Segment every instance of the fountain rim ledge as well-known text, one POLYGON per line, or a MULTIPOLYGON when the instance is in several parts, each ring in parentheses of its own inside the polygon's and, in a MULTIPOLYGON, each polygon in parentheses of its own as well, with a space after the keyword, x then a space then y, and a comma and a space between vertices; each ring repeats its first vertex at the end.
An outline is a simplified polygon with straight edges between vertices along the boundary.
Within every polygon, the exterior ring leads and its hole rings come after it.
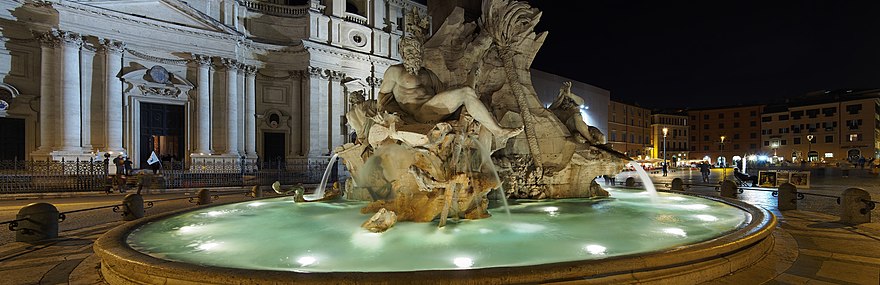
MULTIPOLYGON (((723 203, 739 208, 749 214, 747 222, 722 236, 709 240, 659 251, 610 257, 604 259, 572 261, 534 265, 453 270, 431 270, 396 272, 306 272, 245 269, 210 266, 160 259, 133 249, 126 241, 130 233, 148 223, 184 213, 227 204, 242 203, 242 201, 210 204, 168 212, 124 223, 103 234, 93 245, 94 252, 101 258, 101 271, 106 282, 114 284, 283 284, 295 282, 299 284, 385 284, 389 283, 450 284, 483 284, 581 282, 592 284, 631 282, 657 282, 666 284, 703 282, 727 275, 752 265, 768 254, 774 245, 772 232, 777 225, 777 218, 766 209, 736 200, 689 193, 661 191, 672 194, 693 196, 723 203)), ((279 197, 267 197, 261 199, 271 199, 279 197)))

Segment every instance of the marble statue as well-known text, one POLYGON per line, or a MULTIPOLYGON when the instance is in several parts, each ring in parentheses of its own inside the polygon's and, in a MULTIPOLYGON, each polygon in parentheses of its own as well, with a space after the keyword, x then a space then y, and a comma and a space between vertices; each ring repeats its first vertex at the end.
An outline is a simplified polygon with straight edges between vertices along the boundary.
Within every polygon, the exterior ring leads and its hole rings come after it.
POLYGON ((559 94, 554 101, 548 108, 554 113, 573 134, 578 134, 585 142, 595 145, 603 145, 607 143, 605 137, 598 128, 592 126, 588 126, 581 113, 581 106, 585 103, 582 98, 571 92, 571 82, 565 82, 561 88, 559 94))
MULTIPOLYGON (((453 113, 463 106, 474 119, 483 124, 493 135, 506 138, 512 137, 522 132, 522 128, 505 129, 498 125, 495 119, 478 97, 474 89, 475 76, 471 76, 471 85, 446 89, 441 81, 431 70, 424 68, 422 64, 423 60, 422 40, 428 21, 411 13, 412 18, 421 19, 415 24, 407 25, 408 31, 412 33, 400 40, 399 49, 404 63, 391 66, 385 72, 379 92, 379 110, 383 111, 387 109, 395 110, 399 109, 403 113, 411 116, 420 123, 439 123, 446 119, 453 113), (398 108, 389 108, 388 106, 396 103, 398 108)), ((471 74, 479 74, 479 65, 471 74)))
POLYGON ((349 112, 345 115, 359 138, 334 150, 345 163, 352 176, 345 184, 345 197, 373 201, 362 209, 362 213, 377 213, 363 227, 376 232, 387 230, 397 221, 436 222, 442 227, 449 218, 479 219, 488 217, 488 193, 495 189, 504 189, 504 196, 520 198, 604 197, 609 195, 592 180, 598 176, 618 173, 630 159, 608 147, 601 132, 585 123, 579 111, 584 100, 570 92, 570 84, 565 84, 549 110, 538 100, 529 75, 529 66, 547 34, 533 32, 541 13, 524 2, 501 0, 483 0, 482 14, 477 22, 464 22, 463 9, 454 10, 434 35, 427 36, 427 20, 414 11, 407 16, 406 33, 399 44, 403 62, 386 69, 377 100, 365 100, 359 93, 351 97, 349 112))

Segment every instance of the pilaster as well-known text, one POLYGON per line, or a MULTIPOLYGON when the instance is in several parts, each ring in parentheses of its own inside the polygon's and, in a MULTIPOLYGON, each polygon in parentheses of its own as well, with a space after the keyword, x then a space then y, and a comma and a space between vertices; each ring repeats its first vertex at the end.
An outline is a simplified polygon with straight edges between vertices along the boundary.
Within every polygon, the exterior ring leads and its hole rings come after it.
POLYGON ((211 95, 211 86, 210 81, 212 69, 212 65, 211 58, 207 56, 198 54, 191 54, 192 62, 198 65, 198 78, 197 95, 195 99, 197 107, 196 108, 197 117, 196 128, 196 146, 194 155, 209 155, 212 153, 211 142, 211 111, 210 107, 211 95))
POLYGON ((227 133, 226 137, 227 147, 225 154, 229 155, 240 156, 238 132, 239 125, 238 120, 240 116, 238 102, 238 71, 240 68, 240 63, 233 59, 222 58, 221 60, 226 69, 226 80, 227 86, 226 90, 227 100, 226 112, 227 124, 227 133))
POLYGON ((102 46, 105 60, 105 95, 106 141, 107 152, 122 153, 126 152, 123 146, 123 113, 125 109, 123 105, 123 88, 122 81, 118 76, 122 70, 123 53, 125 49, 125 44, 119 41, 103 39, 100 42, 102 46))
POLYGON ((41 46, 41 61, 40 94, 39 127, 40 144, 37 150, 32 154, 35 158, 47 156, 56 146, 57 122, 57 109, 55 108, 57 97, 57 61, 58 57, 56 48, 59 46, 59 39, 51 32, 34 35, 39 39, 41 46))
POLYGON ((245 154, 247 157, 252 159, 257 157, 256 148, 256 103, 255 99, 256 89, 256 83, 255 79, 257 68, 254 66, 246 66, 243 70, 246 76, 245 103, 246 108, 244 117, 245 119, 245 154))
POLYGON ((59 158, 64 157, 74 157, 83 155, 81 136, 82 132, 81 87, 80 53, 83 43, 82 37, 77 33, 65 31, 55 31, 59 39, 62 53, 61 76, 60 80, 62 88, 61 93, 61 101, 60 112, 62 116, 61 121, 62 131, 61 129, 62 138, 61 149, 53 153, 53 157, 59 158))

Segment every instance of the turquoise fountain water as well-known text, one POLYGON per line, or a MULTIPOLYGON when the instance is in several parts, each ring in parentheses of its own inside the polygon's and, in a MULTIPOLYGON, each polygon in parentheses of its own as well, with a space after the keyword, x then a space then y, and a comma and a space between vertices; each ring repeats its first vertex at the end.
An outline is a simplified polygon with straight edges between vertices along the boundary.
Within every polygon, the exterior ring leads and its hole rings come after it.
MULTIPOLYGON (((385 233, 372 233, 360 228, 360 224, 370 216, 358 213, 364 202, 296 203, 289 197, 247 202, 207 208, 152 222, 137 229, 128 236, 128 243, 135 249, 158 258, 204 265, 235 268, 308 272, 386 272, 522 266, 580 260, 600 259, 615 256, 662 251, 715 238, 740 227, 750 218, 748 213, 726 204, 696 197, 664 193, 653 196, 646 192, 611 188, 612 197, 598 200, 572 199, 549 201, 517 201, 510 205, 511 217, 450 222, 446 227, 438 229, 436 223, 399 223, 385 233)), ((504 211, 499 208, 489 208, 496 216, 504 211)))

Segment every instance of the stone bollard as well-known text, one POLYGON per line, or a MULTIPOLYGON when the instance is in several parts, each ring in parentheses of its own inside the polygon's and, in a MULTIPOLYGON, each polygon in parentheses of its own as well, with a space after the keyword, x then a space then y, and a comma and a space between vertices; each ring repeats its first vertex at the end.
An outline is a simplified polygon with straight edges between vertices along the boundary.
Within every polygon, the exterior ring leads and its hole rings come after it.
POLYGON ((263 191, 261 190, 259 185, 254 185, 251 191, 250 195, 255 198, 259 198, 263 197, 263 191))
POLYGON ((732 181, 728 180, 724 180, 721 184, 721 188, 720 193, 721 197, 730 198, 736 198, 737 196, 738 189, 736 184, 732 181))
POLYGON ((198 200, 198 205, 204 205, 209 204, 212 202, 212 198, 210 192, 210 190, 206 189, 201 189, 197 192, 198 200))
POLYGON ((635 179, 632 177, 628 177, 625 181, 625 186, 630 187, 634 187, 635 185, 635 179))
POLYGON ((842 223, 854 225, 854 224, 869 223, 871 222, 871 210, 866 203, 861 200, 871 200, 870 194, 864 190, 859 188, 849 188, 844 191, 841 197, 841 212, 840 214, 842 223))
POLYGON ((778 201, 778 208, 780 211, 793 210, 797 210, 797 188, 792 184, 788 183, 784 183, 778 187, 777 195, 778 201))
POLYGON ((38 203, 32 203, 20 209, 15 219, 28 218, 19 222, 16 231, 16 241, 21 242, 28 242, 44 240, 58 237, 59 227, 59 212, 54 205, 47 203, 40 202, 38 203))
POLYGON ((682 191, 684 190, 683 185, 682 179, 680 178, 674 178, 671 183, 671 190, 677 190, 682 191))
POLYGON ((130 221, 138 219, 144 217, 144 200, 141 194, 133 193, 125 196, 122 202, 123 206, 123 220, 130 221))

